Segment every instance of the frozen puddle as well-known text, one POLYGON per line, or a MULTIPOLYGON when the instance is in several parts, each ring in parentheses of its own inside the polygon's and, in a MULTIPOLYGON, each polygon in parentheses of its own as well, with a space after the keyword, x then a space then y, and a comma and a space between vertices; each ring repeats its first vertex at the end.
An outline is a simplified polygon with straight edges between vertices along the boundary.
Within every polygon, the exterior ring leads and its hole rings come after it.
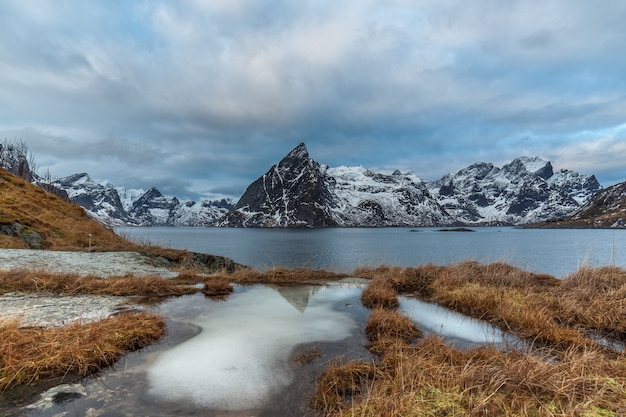
POLYGON ((470 346, 486 344, 504 345, 519 343, 519 339, 484 321, 475 319, 455 312, 433 303, 426 302, 413 298, 400 296, 400 309, 417 324, 422 330, 440 335, 453 340, 457 344, 461 346, 470 346))
POLYGON ((75 273, 83 276, 90 275, 101 277, 121 276, 128 274, 133 274, 137 276, 149 276, 154 275, 164 277, 172 277, 178 275, 164 268, 160 268, 149 265, 147 257, 135 252, 91 252, 53 251, 16 249, 0 249, 0 269, 5 270, 21 269, 36 270, 44 270, 48 272, 65 273, 75 273))
POLYGON ((351 285, 343 286, 290 288, 282 292, 268 287, 255 286, 233 294, 226 302, 206 305, 201 311, 194 311, 183 305, 184 300, 176 300, 166 309, 174 312, 179 308, 185 315, 198 314, 188 318, 191 323, 202 328, 202 332, 193 338, 159 355, 147 370, 149 393, 153 398, 169 401, 190 401, 197 407, 221 410, 247 410, 259 408, 278 395, 293 382, 292 365, 288 363, 288 357, 297 345, 314 342, 339 341, 349 337, 358 327, 358 323, 345 312, 337 308, 342 300, 359 295, 362 288, 351 285))

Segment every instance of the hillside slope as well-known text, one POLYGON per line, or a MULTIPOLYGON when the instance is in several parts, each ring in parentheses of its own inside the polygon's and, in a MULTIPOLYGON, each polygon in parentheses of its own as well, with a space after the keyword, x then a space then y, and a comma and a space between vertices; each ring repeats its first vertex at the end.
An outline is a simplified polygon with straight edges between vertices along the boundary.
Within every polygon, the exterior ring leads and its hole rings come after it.
POLYGON ((90 234, 93 250, 127 250, 137 247, 127 241, 88 216, 82 207, 65 201, 53 194, 45 192, 40 188, 10 173, 4 169, 0 169, 0 247, 11 248, 56 249, 81 250, 89 247, 90 234))
POLYGON ((601 190, 589 201, 569 217, 555 221, 538 224, 532 227, 554 228, 626 228, 626 181, 601 190))

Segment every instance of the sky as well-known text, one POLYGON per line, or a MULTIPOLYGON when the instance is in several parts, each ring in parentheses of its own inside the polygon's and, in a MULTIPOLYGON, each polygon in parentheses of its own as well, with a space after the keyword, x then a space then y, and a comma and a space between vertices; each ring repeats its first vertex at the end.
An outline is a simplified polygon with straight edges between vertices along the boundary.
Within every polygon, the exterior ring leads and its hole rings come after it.
POLYGON ((177 1, 77 0, 0 0, 0 138, 26 142, 40 170, 58 178, 85 171, 97 182, 105 181, 128 188, 158 187, 163 194, 186 199, 240 197, 248 185, 300 143, 305 142, 313 160, 332 166, 359 165, 379 171, 409 170, 430 181, 476 162, 490 162, 499 167, 520 156, 538 156, 552 162, 554 168, 595 175, 604 187, 626 180, 626 4, 623 0, 472 0, 181 0, 177 1))

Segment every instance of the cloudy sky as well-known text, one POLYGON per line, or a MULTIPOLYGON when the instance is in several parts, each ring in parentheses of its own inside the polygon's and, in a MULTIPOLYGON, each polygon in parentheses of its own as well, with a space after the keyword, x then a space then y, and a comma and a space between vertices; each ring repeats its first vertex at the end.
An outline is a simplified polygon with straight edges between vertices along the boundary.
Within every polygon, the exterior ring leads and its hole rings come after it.
POLYGON ((249 184, 303 140, 313 158, 330 166, 359 165, 382 170, 414 170, 421 178, 433 180, 477 161, 490 162, 500 166, 519 156, 539 156, 552 162, 553 166, 595 175, 605 187, 626 179, 626 3, 622 0, 506 0, 213 0, 163 1, 1 0, 0 5, 0 138, 25 141, 40 167, 56 177, 87 171, 93 179, 133 188, 156 186, 165 194, 188 198, 233 196, 236 200, 249 184))

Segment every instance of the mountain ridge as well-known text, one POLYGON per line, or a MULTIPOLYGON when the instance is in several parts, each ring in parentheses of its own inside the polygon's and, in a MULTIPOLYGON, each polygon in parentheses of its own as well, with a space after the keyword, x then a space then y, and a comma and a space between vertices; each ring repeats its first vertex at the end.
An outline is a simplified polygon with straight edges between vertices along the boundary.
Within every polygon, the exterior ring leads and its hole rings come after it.
POLYGON ((78 173, 54 181, 51 185, 66 192, 71 201, 83 207, 91 216, 108 226, 212 226, 217 219, 229 211, 233 206, 228 200, 202 200, 198 202, 190 200, 180 200, 175 197, 164 197, 156 187, 152 187, 147 190, 133 189, 129 190, 109 184, 105 185, 94 182, 87 173, 78 173))
POLYGON ((571 215, 563 218, 556 219, 552 221, 530 225, 530 227, 541 228, 617 228, 621 229, 626 228, 626 182, 622 182, 606 188, 598 192, 587 202, 571 215))
POLYGON ((365 227, 483 225, 503 224, 522 225, 552 220, 569 216, 590 200, 592 196, 602 188, 593 175, 584 175, 564 169, 555 172, 550 162, 537 157, 522 156, 500 167, 482 161, 446 174, 436 181, 424 181, 412 171, 395 170, 391 175, 359 166, 343 166, 332 168, 311 158, 305 143, 300 143, 276 164, 250 184, 235 206, 229 201, 181 201, 174 197, 165 197, 154 187, 148 190, 128 190, 110 185, 96 184, 82 173, 56 181, 54 185, 68 193, 73 201, 83 202, 92 216, 109 225, 260 227, 365 227))
POLYGON ((572 213, 591 198, 601 187, 593 175, 583 175, 567 170, 554 171, 550 162, 537 157, 520 157, 500 168, 490 163, 479 162, 445 175, 438 181, 424 181, 411 171, 404 174, 397 169, 390 175, 370 170, 361 166, 330 168, 311 159, 304 143, 301 143, 277 164, 251 184, 233 210, 220 220, 218 225, 233 227, 320 227, 329 226, 352 227, 421 226, 506 224, 519 225, 558 218, 572 213), (312 219, 295 210, 289 211, 288 207, 314 207, 322 214, 312 219), (299 193, 292 192, 297 179, 299 193), (306 177, 311 182, 301 184, 306 177))

